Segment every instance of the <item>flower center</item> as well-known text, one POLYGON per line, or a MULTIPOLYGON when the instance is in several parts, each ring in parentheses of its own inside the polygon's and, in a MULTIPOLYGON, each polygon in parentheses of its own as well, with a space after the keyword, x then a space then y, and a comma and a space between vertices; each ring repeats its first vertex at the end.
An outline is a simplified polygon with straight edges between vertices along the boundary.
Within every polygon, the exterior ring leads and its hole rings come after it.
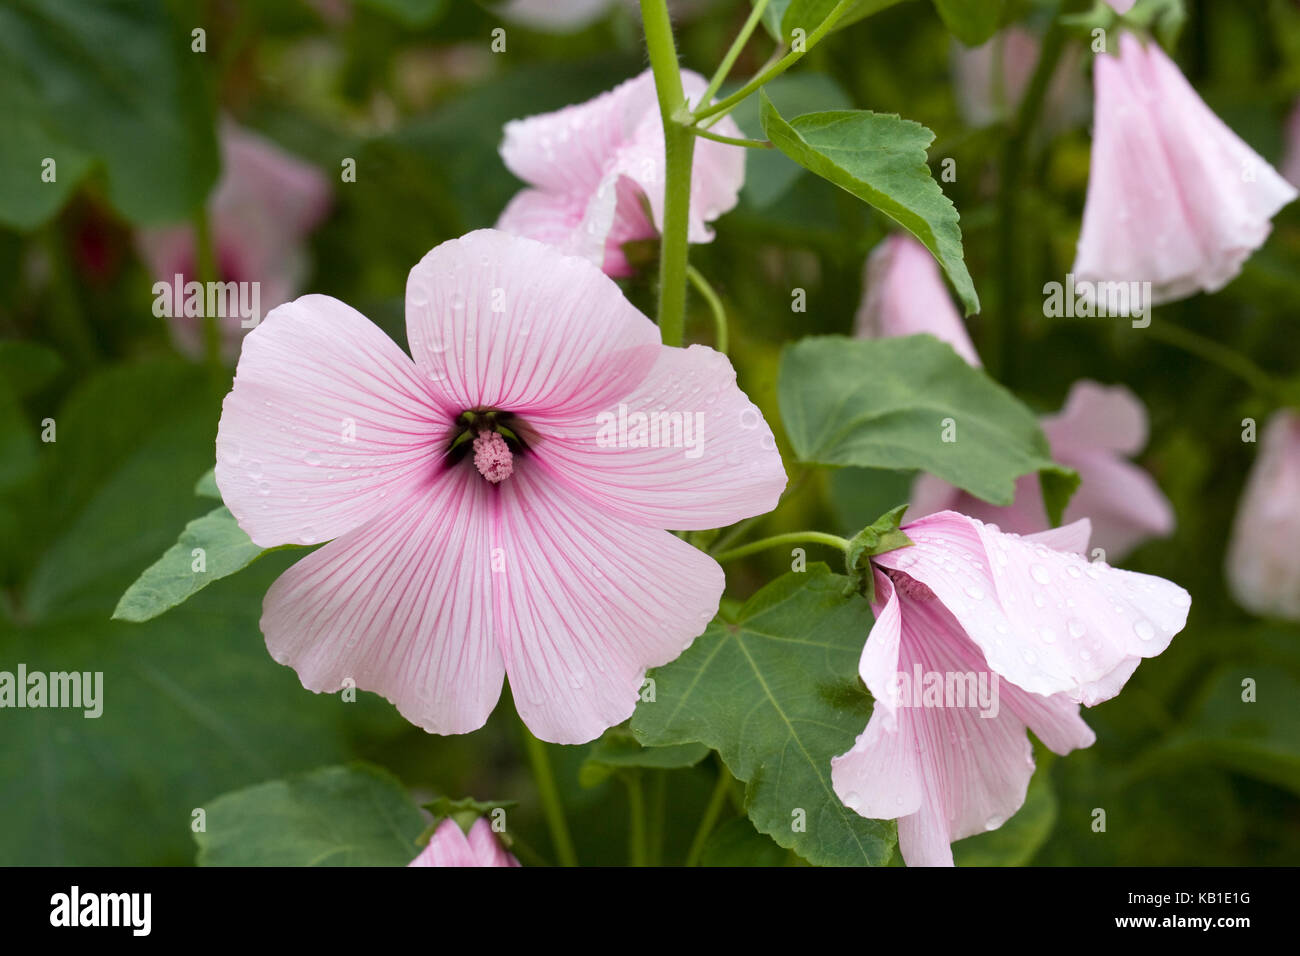
POLYGON ((487 481, 496 484, 508 478, 513 472, 513 456, 505 440, 500 433, 493 431, 483 431, 473 440, 474 464, 478 471, 487 481))
POLYGON ((904 572, 890 568, 883 569, 898 591, 905 596, 918 601, 928 601, 933 600, 937 597, 932 590, 925 584, 913 578, 904 572))
POLYGON ((461 412, 456 420, 457 432, 447 451, 447 458, 456 463, 472 453, 474 466, 483 478, 493 484, 498 484, 513 475, 517 456, 525 452, 527 444, 523 436, 528 431, 525 425, 511 413, 491 408, 475 408, 461 412))

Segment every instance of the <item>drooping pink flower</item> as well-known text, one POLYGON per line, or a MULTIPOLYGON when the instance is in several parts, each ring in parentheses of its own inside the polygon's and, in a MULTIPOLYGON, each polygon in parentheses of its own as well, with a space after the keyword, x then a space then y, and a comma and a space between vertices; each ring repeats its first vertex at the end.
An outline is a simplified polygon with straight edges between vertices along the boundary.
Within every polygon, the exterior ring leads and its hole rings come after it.
POLYGON ((531 240, 485 229, 435 247, 410 273, 406 298, 407 336, 414 361, 365 317, 329 296, 306 296, 276 309, 247 337, 219 425, 216 479, 227 507, 259 546, 331 542, 299 561, 275 582, 266 596, 261 624, 273 658, 294 668, 307 689, 333 693, 348 679, 391 700, 407 719, 433 733, 463 733, 482 726, 508 674, 517 711, 536 737, 559 743, 583 743, 632 714, 646 669, 673 660, 703 630, 717 608, 725 577, 715 561, 663 528, 704 530, 773 509, 786 479, 769 427, 738 387, 728 358, 706 347, 662 347, 656 328, 595 265, 531 240))
MULTIPOLYGON (((512 199, 498 220, 497 229, 537 239, 594 262, 612 276, 626 276, 632 271, 621 248, 623 243, 656 237, 662 229, 665 165, 662 123, 652 74, 648 71, 585 103, 507 123, 501 153, 507 167, 529 186, 512 199)), ((735 206, 744 178, 744 148, 699 139, 695 146, 688 237, 691 243, 711 242, 714 234, 708 224, 735 206)), ((708 85, 700 75, 684 69, 681 76, 688 101, 697 101, 708 85)), ((744 136, 728 116, 712 127, 716 133, 734 137, 744 136)))
POLYGON ((1246 259, 1264 242, 1271 230, 1271 217, 1298 193, 1208 108, 1175 65, 1154 41, 1146 44, 1129 33, 1120 34, 1118 55, 1099 55, 1095 60, 1095 112, 1091 168, 1081 232, 1073 272, 1077 280, 1151 282, 1151 303, 1174 301, 1200 291, 1215 292, 1236 277, 1246 259))
MULTIPOLYGON (((296 293, 307 267, 304 239, 329 211, 330 193, 326 178, 316 169, 262 137, 226 120, 221 123, 219 137, 222 159, 222 174, 207 203, 218 282, 259 283, 257 299, 261 314, 245 322, 238 314, 219 317, 224 353, 232 360, 248 327, 296 293)), ((197 249, 191 224, 144 229, 137 235, 137 246, 155 280, 172 284, 169 327, 177 347, 190 356, 201 355, 203 347, 203 319, 185 313, 185 283, 197 280, 197 249)))
MULTIPOLYGON (((1143 469, 1126 459, 1139 453, 1147 442, 1147 416, 1141 401, 1124 386, 1106 386, 1086 379, 1074 382, 1060 413, 1040 420, 1054 460, 1079 472, 1081 483, 1062 516, 1067 523, 1086 518, 1092 523, 1094 545, 1102 549, 1110 561, 1120 560, 1145 539, 1169 535, 1175 527, 1174 510, 1152 477, 1143 469)), ((955 510, 1022 535, 1051 528, 1036 474, 1024 476, 1017 481, 1013 505, 1001 507, 989 504, 925 472, 913 484, 910 513, 919 517, 943 510, 955 510)))
POLYGON ((1243 607, 1258 615, 1300 620, 1300 552, 1296 543, 1300 538, 1300 414, 1286 408, 1273 414, 1261 436, 1257 459, 1249 475, 1234 522, 1227 557, 1227 578, 1235 600, 1243 607))
POLYGON ((1283 167, 1283 175, 1292 185, 1300 186, 1300 101, 1298 99, 1287 120, 1285 129, 1286 151, 1283 167))
POLYGON ((864 294, 855 319, 855 334, 862 338, 884 338, 929 333, 946 342, 967 362, 978 367, 981 363, 960 316, 950 297, 933 256, 922 244, 907 234, 896 233, 883 240, 871 253, 864 269, 864 294))
POLYGON ((467 836, 455 820, 449 817, 439 825, 423 850, 407 866, 412 867, 520 867, 518 860, 503 847, 494 834, 487 820, 481 817, 473 823, 467 836))
MULTIPOLYGON (((1022 27, 1010 25, 981 46, 967 47, 954 40, 951 54, 954 94, 963 117, 970 126, 983 127, 1009 118, 1017 109, 1037 65, 1041 44, 1039 35, 1022 27)), ((1077 52, 1072 46, 1064 53, 1048 88, 1043 123, 1057 129, 1082 121, 1087 111, 1086 89, 1077 52)))
POLYGON ((898 820, 900 851, 908 865, 952 865, 950 842, 1000 826, 1022 805, 1034 765, 1026 726, 1057 754, 1090 745, 1096 738, 1078 714, 1078 704, 1092 705, 1116 695, 1142 659, 1161 653, 1185 623, 1191 599, 1184 590, 1165 580, 1086 561, 1077 553, 1087 549, 1087 521, 1023 538, 949 511, 904 524, 902 529, 914 545, 873 557, 876 620, 864 648, 858 672, 876 701, 868 725, 851 750, 832 760, 832 786, 845 805, 870 818, 898 820), (934 673, 952 695, 919 696, 910 678, 934 673), (983 680, 994 705, 987 708, 956 696, 959 683, 968 689, 983 680))

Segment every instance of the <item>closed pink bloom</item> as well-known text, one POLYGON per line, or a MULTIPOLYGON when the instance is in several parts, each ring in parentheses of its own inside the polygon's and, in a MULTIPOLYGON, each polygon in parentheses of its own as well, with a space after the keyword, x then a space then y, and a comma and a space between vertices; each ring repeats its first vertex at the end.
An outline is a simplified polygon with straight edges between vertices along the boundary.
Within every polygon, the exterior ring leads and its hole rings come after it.
POLYGON ((425 848, 409 863, 408 867, 520 867, 518 860, 505 850, 494 834, 487 820, 481 817, 473 823, 467 836, 458 824, 451 818, 446 818, 436 829, 425 848))
MULTIPOLYGON (((496 228, 542 241, 600 265, 609 275, 624 276, 632 272, 620 246, 627 241, 655 238, 662 229, 665 168, 662 122, 652 74, 648 71, 585 103, 507 123, 501 154, 508 168, 530 186, 513 197, 499 219, 496 228)), ((735 206, 744 178, 744 148, 700 139, 695 146, 688 237, 692 243, 710 242, 714 235, 708 224, 735 206)), ((708 84, 700 75, 684 69, 681 77, 688 100, 697 101, 708 84)), ((729 116, 712 128, 721 135, 744 136, 729 116)))
POLYGON ((886 238, 871 252, 864 270, 864 294, 855 319, 855 334, 862 338, 884 338, 928 333, 951 345, 962 358, 977 367, 981 364, 961 317, 953 304, 934 258, 927 249, 911 236, 898 233, 886 238))
POLYGON ((729 360, 708 347, 663 347, 654 324, 627 302, 613 282, 590 263, 533 241, 485 229, 437 246, 409 274, 406 299, 407 335, 414 361, 362 315, 329 296, 306 296, 273 311, 247 338, 219 425, 216 478, 226 504, 253 541, 262 546, 331 542, 290 567, 266 595, 261 625, 273 658, 294 668, 308 689, 333 693, 347 680, 387 697, 407 719, 435 734, 468 733, 484 724, 508 675, 518 713, 537 737, 559 743, 585 742, 632 714, 646 668, 671 661, 701 632, 716 610, 725 580, 718 563, 664 529, 716 528, 774 508, 786 479, 770 430, 736 383, 729 360))
POLYGON ((1077 280, 1151 282, 1151 301, 1156 304, 1222 288, 1239 273, 1243 263, 1265 240, 1271 231, 1271 216, 1296 197, 1297 191, 1208 108, 1161 47, 1124 32, 1119 39, 1119 54, 1095 57, 1095 112, 1091 170, 1080 238, 1073 270, 1077 280))
MULTIPOLYGON (((226 120, 219 129, 223 172, 207 203, 218 281, 259 284, 258 299, 261 312, 249 324, 295 295, 308 267, 304 239, 326 215, 330 202, 329 186, 322 173, 269 141, 226 120)), ((137 237, 137 246, 154 279, 172 284, 170 329, 177 348, 195 358, 203 351, 203 319, 184 315, 184 283, 198 279, 196 243, 191 224, 142 230, 137 237), (181 284, 174 283, 177 274, 183 277, 181 284)), ((246 330, 239 314, 219 317, 225 355, 233 361, 246 330)))
MULTIPOLYGON (((1082 482, 1065 510, 1064 521, 1090 520, 1094 545, 1102 549, 1109 560, 1118 561, 1144 540, 1170 535, 1176 525, 1172 507, 1148 472, 1127 460, 1141 451, 1147 440, 1147 416, 1141 401, 1124 386, 1106 386, 1087 380, 1074 382, 1061 413, 1043 418, 1041 424, 1055 460, 1078 471, 1082 482)), ((911 514, 921 516, 944 510, 955 510, 1022 535, 1051 528, 1036 474, 1018 479, 1013 505, 1002 507, 989 504, 929 474, 921 474, 913 485, 911 514)))
POLYGON ((1298 100, 1288 118, 1285 131, 1286 145, 1286 155, 1284 161, 1283 174, 1288 181, 1294 185, 1300 186, 1300 100, 1298 100))
POLYGON ((1257 460, 1250 473, 1234 522, 1227 558, 1227 578, 1234 597, 1241 606, 1258 615, 1300 620, 1300 516, 1300 415, 1290 409, 1274 413, 1261 436, 1257 460))
POLYGON ((905 524, 902 529, 915 544, 875 557, 876 619, 863 651, 858 672, 876 700, 869 723, 850 751, 832 760, 832 785, 844 804, 866 817, 898 820, 900 851, 908 865, 952 865, 951 842, 999 826, 1021 807, 1034 766, 1026 726, 1057 754, 1091 745, 1095 736, 1078 715, 1078 704, 1092 705, 1117 694, 1142 659, 1160 653, 1185 623, 1191 597, 1169 581, 1086 561, 1076 553, 1087 549, 1087 521, 1023 538, 950 511, 905 524), (991 687, 993 706, 985 708, 953 699, 919 700, 901 678, 934 673, 947 684, 954 677, 991 687))
MULTIPOLYGON (((1010 26, 979 47, 967 47, 953 40, 951 59, 955 99, 964 119, 970 126, 983 127, 1009 118, 1018 107, 1037 64, 1041 43, 1036 33, 1018 26, 1010 26)), ((1050 128, 1059 128, 1083 121, 1087 111, 1086 91, 1077 51, 1071 47, 1065 52, 1048 89, 1043 122, 1050 128)))

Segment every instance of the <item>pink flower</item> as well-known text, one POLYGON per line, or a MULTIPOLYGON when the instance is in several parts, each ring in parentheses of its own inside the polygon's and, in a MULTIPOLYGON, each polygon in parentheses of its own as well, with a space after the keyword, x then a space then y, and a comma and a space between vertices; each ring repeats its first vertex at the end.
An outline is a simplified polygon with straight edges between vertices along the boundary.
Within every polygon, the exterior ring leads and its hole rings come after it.
POLYGON ((1107 2, 1117 13, 1122 15, 1127 13, 1135 4, 1137 0, 1107 0, 1107 2))
POLYGON ((1286 145, 1286 154, 1283 167, 1283 176, 1293 185, 1300 186, 1300 101, 1298 99, 1287 120, 1285 131, 1286 145))
POLYGON ((1117 56, 1098 55, 1095 67, 1095 116, 1090 179, 1074 269, 1076 280, 1151 282, 1151 303, 1160 303, 1222 288, 1238 274, 1244 262, 1271 232, 1271 217, 1298 194, 1255 152, 1237 137, 1202 101, 1172 61, 1154 42, 1145 45, 1131 34, 1122 33, 1117 56))
POLYGON ((1087 549, 1087 521, 1023 538, 949 511, 909 523, 902 528, 914 545, 874 557, 875 622, 863 651, 858 672, 875 699, 871 719, 851 750, 832 760, 832 783, 844 804, 867 818, 898 819, 900 851, 908 865, 952 865, 950 842, 1000 826, 1022 805, 1034 765, 1026 726, 1057 754, 1090 745, 1096 737, 1079 716, 1078 704, 1092 705, 1116 695, 1143 658, 1160 654, 1185 623, 1191 600, 1184 590, 1162 579, 1087 562, 1075 552, 1087 549), (915 689, 915 678, 925 674, 953 687, 952 695, 926 696, 915 689), (955 696, 957 685, 986 687, 986 700, 975 704, 955 696))
MULTIPOLYGON (((652 74, 648 71, 585 103, 507 123, 501 153, 507 167, 532 188, 522 190, 509 203, 496 224, 498 229, 544 241, 570 254, 586 257, 612 276, 629 276, 632 271, 621 249, 622 243, 656 237, 662 229, 665 169, 662 123, 652 74)), ((714 236, 708 224, 735 206, 744 178, 744 148, 701 139, 696 142, 688 237, 692 243, 710 242, 714 236)), ((708 84, 700 75, 684 70, 681 75, 688 100, 698 99, 708 84)), ((728 116, 712 127, 715 132, 732 137, 744 136, 728 116)))
MULTIPOLYGON (((1148 472, 1126 460, 1143 449, 1147 440, 1147 416, 1141 401, 1124 386, 1106 386, 1087 380, 1074 382, 1061 413, 1041 419, 1053 459, 1078 471, 1082 482, 1064 512, 1065 522, 1090 519, 1094 544, 1103 549, 1108 560, 1118 561, 1145 539, 1171 534, 1176 522, 1172 507, 1148 472)), ((921 474, 913 485, 911 513, 919 516, 952 509, 1020 534, 1044 531, 1050 526, 1036 474, 1018 479, 1013 505, 1001 507, 986 503, 929 474, 921 474)))
POLYGON ((1300 414, 1288 409, 1276 412, 1264 428, 1257 459, 1246 483, 1232 530, 1227 557, 1227 578, 1234 597, 1240 605, 1258 615, 1300 620, 1300 555, 1296 543, 1300 538, 1300 414))
POLYGON ((468 836, 450 816, 438 826, 425 848, 409 863, 408 867, 520 867, 519 862, 513 855, 507 852, 495 836, 487 820, 481 817, 472 824, 468 836))
MULTIPOLYGON (((294 296, 307 266, 303 240, 325 216, 330 204, 329 185, 319 171, 257 135, 225 120, 219 129, 223 172, 207 204, 219 282, 259 283, 258 299, 261 315, 294 296)), ((197 251, 191 224, 141 230, 136 243, 153 277, 172 285, 169 327, 178 348, 193 357, 202 354, 203 319, 185 313, 185 283, 197 279, 197 251), (178 273, 183 279, 178 286, 173 280, 178 273)), ((241 315, 220 317, 224 351, 233 360, 245 331, 241 315)))
POLYGON ((883 241, 869 255, 864 272, 864 295, 855 319, 855 334, 862 338, 884 338, 928 333, 951 345, 956 352, 971 365, 978 367, 981 363, 960 316, 949 295, 933 256, 915 238, 897 232, 883 241))
POLYGON ((246 340, 219 425, 215 480, 241 527, 261 546, 331 542, 299 561, 275 582, 266 596, 261 624, 272 657, 294 668, 308 689, 333 693, 348 679, 389 699, 407 719, 433 733, 466 733, 483 725, 508 674, 518 713, 537 737, 559 743, 585 742, 632 714, 646 669, 675 659, 713 617, 725 582, 717 562, 662 528, 701 529, 723 526, 774 508, 786 478, 769 427, 738 387, 728 358, 706 347, 662 347, 656 329, 593 264, 530 240, 485 229, 437 246, 410 273, 406 297, 407 335, 414 361, 359 313, 329 296, 306 296, 274 310, 246 340))
MULTIPOLYGON (((953 42, 951 56, 954 92, 962 116, 970 126, 983 127, 1008 118, 1017 109, 1036 66, 1041 44, 1037 34, 1021 27, 1011 25, 980 46, 972 48, 953 42)), ((1058 128, 1080 122, 1086 114, 1087 103, 1077 51, 1072 47, 1066 51, 1048 89, 1044 121, 1048 126, 1058 128)))

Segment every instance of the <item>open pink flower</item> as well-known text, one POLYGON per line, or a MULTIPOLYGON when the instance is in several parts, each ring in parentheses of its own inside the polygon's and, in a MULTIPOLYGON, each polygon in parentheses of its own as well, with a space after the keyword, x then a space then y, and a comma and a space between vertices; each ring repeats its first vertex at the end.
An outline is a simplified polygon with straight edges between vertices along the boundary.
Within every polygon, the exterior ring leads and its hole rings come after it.
MULTIPOLYGON (((1171 534, 1176 523, 1172 507, 1148 472, 1126 460, 1141 451, 1147 440, 1147 416, 1141 401, 1124 386, 1106 386, 1085 379, 1074 382, 1062 411, 1040 421, 1054 460, 1077 470, 1082 482, 1063 514, 1066 523, 1088 518, 1093 530, 1093 544, 1103 549, 1109 560, 1118 561, 1144 540, 1171 534)), ((910 513, 921 516, 944 510, 958 511, 1019 534, 1043 531, 1051 527, 1036 474, 1018 479, 1013 505, 1002 507, 991 505, 929 474, 921 474, 912 488, 910 513)))
POLYGON ((1237 276, 1245 260, 1264 242, 1271 230, 1271 217, 1298 193, 1208 108, 1176 66, 1154 42, 1145 44, 1129 33, 1120 34, 1118 55, 1100 55, 1095 60, 1095 113, 1091 168, 1081 233, 1073 270, 1076 280, 1151 282, 1151 303, 1173 301, 1201 291, 1215 292, 1237 276))
POLYGON ((884 338, 929 333, 946 342, 968 363, 977 367, 981 364, 961 317, 952 302, 933 256, 922 244, 907 234, 896 233, 883 240, 869 255, 864 271, 864 294, 855 319, 855 334, 862 338, 884 338))
POLYGON ((1257 614, 1300 621, 1300 551, 1295 543, 1300 539, 1300 413, 1284 409, 1274 414, 1262 433, 1256 462, 1251 471, 1237 511, 1227 554, 1227 578, 1234 597, 1241 606, 1257 614))
MULTIPOLYGON (((632 271, 621 249, 622 243, 656 237, 662 230, 665 168, 662 122, 652 74, 648 71, 585 103, 507 123, 501 153, 507 167, 530 186, 513 197, 499 219, 496 228, 542 241, 600 265, 609 275, 626 276, 632 271)), ((695 146, 688 237, 692 243, 710 242, 714 235, 708 224, 735 206, 744 178, 744 148, 700 139, 695 146)), ((708 84, 700 75, 683 69, 682 80, 688 100, 698 100, 708 84)), ((718 133, 734 137, 744 136, 729 116, 712 128, 718 133)))
MULTIPOLYGON (((220 126, 222 174, 207 203, 218 281, 259 284, 258 303, 261 314, 250 320, 250 326, 272 308, 294 296, 307 269, 304 239, 327 213, 330 201, 329 187, 322 173, 269 141, 226 120, 220 126)), ((197 251, 191 224, 145 229, 137 235, 137 245, 152 275, 159 281, 172 284, 170 330, 177 347, 193 357, 202 354, 202 318, 185 315, 185 283, 197 279, 197 251)), ((246 329, 239 314, 219 317, 225 354, 233 360, 246 329)))
POLYGON ((473 823, 467 836, 458 824, 449 817, 438 826, 424 849, 409 863, 408 867, 520 867, 518 860, 503 847, 494 834, 487 820, 481 817, 473 823))
POLYGON ((1034 767, 1026 726, 1055 753, 1088 746, 1096 739, 1078 714, 1078 704, 1092 705, 1116 695, 1143 658, 1159 654, 1185 623, 1191 599, 1183 589, 1162 579, 1087 562, 1076 553, 1087 549, 1087 521, 1023 538, 951 511, 904 524, 902 529, 914 544, 873 558, 876 620, 864 648, 858 672, 876 700, 869 723, 850 751, 832 760, 832 785, 844 804, 865 817, 898 820, 900 850, 908 865, 952 865, 951 841, 1001 826, 1021 805, 1034 767), (953 688, 980 683, 992 688, 993 706, 981 709, 966 700, 920 697, 905 680, 930 673, 953 688))
POLYGON ((561 743, 585 742, 632 714, 646 668, 671 661, 703 630, 717 608, 725 577, 715 561, 666 530, 720 527, 774 508, 786 479, 767 423, 738 387, 728 358, 706 347, 662 347, 656 329, 593 264, 534 241, 484 229, 435 247, 410 273, 406 296, 407 336, 414 361, 365 317, 329 296, 306 296, 276 309, 247 337, 219 425, 215 480, 241 527, 261 546, 331 542, 295 564, 268 590, 261 625, 273 658, 294 668, 307 689, 333 693, 347 680, 387 697, 407 719, 433 733, 465 733, 483 725, 508 674, 517 711, 538 738, 561 743))

